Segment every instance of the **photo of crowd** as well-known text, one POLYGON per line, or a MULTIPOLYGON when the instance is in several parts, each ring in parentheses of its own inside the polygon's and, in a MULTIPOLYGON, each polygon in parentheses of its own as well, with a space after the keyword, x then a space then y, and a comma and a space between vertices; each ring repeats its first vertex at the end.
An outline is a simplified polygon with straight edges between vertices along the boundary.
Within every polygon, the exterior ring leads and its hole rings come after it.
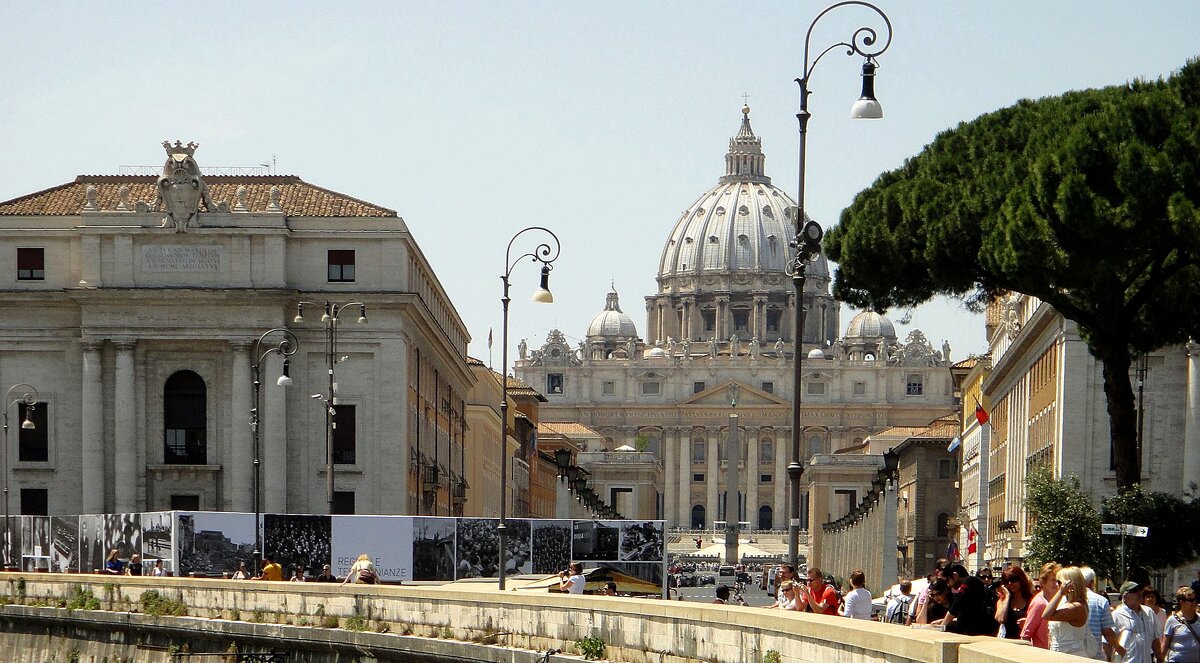
POLYGON ((289 572, 298 566, 304 569, 308 575, 315 576, 319 574, 323 566, 331 562, 331 517, 327 515, 290 515, 266 514, 263 518, 264 542, 264 553, 274 556, 275 561, 289 572))
POLYGON ((623 521, 621 525, 620 550, 620 561, 661 562, 664 546, 663 532, 655 521, 623 521))
POLYGON ((556 521, 536 520, 532 522, 532 573, 539 574, 553 574, 563 570, 571 560, 571 521, 567 520, 556 521))
POLYGON ((462 518, 457 520, 456 573, 456 579, 498 576, 499 546, 497 531, 498 519, 478 519, 462 518))
POLYGON ((413 579, 418 581, 425 580, 440 580, 447 581, 455 579, 455 545, 456 521, 452 518, 415 518, 413 526, 413 579))
POLYGON ((104 548, 109 551, 117 549, 118 559, 128 561, 134 553, 141 553, 141 537, 140 514, 132 513, 130 514, 112 514, 103 516, 104 522, 104 548))
POLYGON ((51 571, 56 572, 77 572, 79 568, 79 552, 80 548, 79 533, 79 517, 52 517, 51 522, 52 558, 51 571))

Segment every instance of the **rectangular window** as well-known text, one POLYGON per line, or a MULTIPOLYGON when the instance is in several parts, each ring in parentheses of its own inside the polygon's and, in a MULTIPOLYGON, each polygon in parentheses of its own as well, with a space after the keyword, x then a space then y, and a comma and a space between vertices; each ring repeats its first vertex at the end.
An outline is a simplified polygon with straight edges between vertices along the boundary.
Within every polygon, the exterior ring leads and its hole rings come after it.
POLYGON ((547 375, 547 394, 563 394, 564 375, 560 373, 552 373, 547 375))
POLYGON ((356 405, 335 405, 334 427, 332 439, 334 464, 356 464, 356 405))
POLYGON ((807 386, 807 395, 825 395, 825 384, 820 382, 810 382, 807 386))
POLYGON ((20 513, 23 515, 36 515, 45 516, 49 515, 48 506, 48 489, 42 488, 22 488, 20 491, 20 513))
POLYGON ((773 393, 773 382, 767 381, 761 383, 761 388, 763 392, 769 393, 773 393))
POLYGON ((200 497, 197 495, 170 495, 170 506, 171 510, 189 511, 196 511, 200 510, 200 497))
POLYGON ((18 447, 18 461, 23 462, 48 462, 48 418, 47 414, 48 406, 44 403, 36 403, 31 409, 24 403, 20 403, 18 408, 19 434, 18 447), (34 428, 30 429, 24 428, 25 420, 32 421, 34 428))
POLYGON ((760 483, 771 483, 773 480, 773 475, 769 474, 760 474, 760 483))
POLYGON ((906 384, 906 395, 913 396, 918 396, 923 394, 923 380, 921 375, 917 374, 912 374, 908 376, 906 384))
POLYGON ((334 491, 333 495, 332 514, 355 514, 355 493, 352 491, 334 491))
POLYGON ((834 490, 835 497, 834 502, 835 509, 840 507, 841 511, 834 511, 834 517, 838 518, 849 513, 858 503, 856 490, 834 490))
POLYGON ((711 332, 715 330, 715 325, 716 313, 714 309, 702 309, 701 314, 703 330, 707 332, 711 332))
POLYGON ((866 394, 866 383, 863 381, 857 381, 853 383, 853 395, 861 396, 866 394))
POLYGON ((602 395, 615 395, 615 381, 603 381, 602 386, 602 395))
POLYGON ((766 331, 770 333, 777 333, 779 330, 781 315, 781 311, 777 309, 767 309, 766 316, 766 331))
POLYGON ((17 248, 17 258, 18 280, 44 280, 44 248, 17 248))
POLYGON ((329 282, 355 282, 355 250, 327 250, 328 260, 327 265, 329 282))
POLYGON ((704 482, 706 476, 702 473, 694 473, 692 479, 693 483, 699 483, 704 482))
POLYGON ((951 478, 952 470, 952 462, 947 459, 939 459, 939 465, 938 476, 942 479, 946 479, 951 478))
POLYGON ((749 330, 749 309, 734 309, 733 314, 735 330, 741 332, 745 332, 749 330))
POLYGON ((659 395, 661 390, 661 383, 655 382, 646 382, 641 384, 641 391, 642 395, 659 395))
POLYGON ((697 381, 693 383, 693 393, 699 393, 703 392, 706 388, 706 383, 702 381, 697 381))

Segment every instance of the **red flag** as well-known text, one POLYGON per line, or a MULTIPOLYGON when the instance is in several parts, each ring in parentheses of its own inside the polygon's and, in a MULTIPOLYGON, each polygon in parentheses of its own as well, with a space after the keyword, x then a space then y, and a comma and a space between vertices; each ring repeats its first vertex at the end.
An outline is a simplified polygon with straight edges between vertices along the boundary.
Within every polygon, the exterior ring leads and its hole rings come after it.
POLYGON ((977 533, 972 526, 968 533, 968 541, 967 554, 975 554, 977 550, 977 533))
POLYGON ((989 414, 985 411, 981 404, 977 404, 975 412, 975 416, 980 426, 987 424, 990 418, 989 414))

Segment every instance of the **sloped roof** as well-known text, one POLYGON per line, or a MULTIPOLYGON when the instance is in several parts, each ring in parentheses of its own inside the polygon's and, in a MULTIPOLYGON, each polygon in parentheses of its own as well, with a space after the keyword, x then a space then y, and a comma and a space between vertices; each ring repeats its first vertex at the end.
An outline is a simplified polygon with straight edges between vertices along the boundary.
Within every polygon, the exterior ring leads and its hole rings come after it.
POLYGON ((598 438, 602 437, 597 431, 581 423, 575 422, 544 422, 539 422, 539 434, 557 434, 568 438, 581 437, 593 437, 598 438))
MULTIPOLYGON (((247 191, 246 206, 250 212, 264 212, 269 205, 271 188, 277 186, 282 190, 281 206, 286 215, 296 217, 397 217, 395 211, 337 192, 308 183, 296 176, 224 176, 211 175, 202 177, 214 202, 228 201, 231 207, 236 204, 238 187, 245 186, 247 191)), ((119 189, 128 186, 130 203, 144 202, 151 204, 155 199, 157 178, 153 176, 111 175, 80 175, 73 181, 0 203, 0 216, 66 216, 78 214, 86 201, 86 191, 90 185, 97 188, 97 205, 101 211, 114 211, 120 202, 119 189)))

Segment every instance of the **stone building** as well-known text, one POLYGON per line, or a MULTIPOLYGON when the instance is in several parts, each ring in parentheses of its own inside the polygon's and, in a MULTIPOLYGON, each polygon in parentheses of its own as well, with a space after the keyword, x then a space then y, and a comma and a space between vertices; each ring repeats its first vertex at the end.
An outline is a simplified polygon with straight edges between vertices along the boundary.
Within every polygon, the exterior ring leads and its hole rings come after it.
MULTIPOLYGON (((547 396, 540 413, 544 421, 579 421, 602 434, 605 450, 641 445, 661 464, 663 477, 658 487, 659 511, 671 526, 709 527, 724 518, 725 464, 732 386, 737 384, 741 473, 735 501, 737 519, 761 530, 786 527, 787 494, 785 469, 790 451, 793 348, 796 344, 794 287, 783 271, 792 258, 794 202, 766 176, 761 142, 751 129, 748 108, 743 108, 740 128, 729 142, 724 175, 690 205, 668 233, 657 271, 658 291, 646 297, 647 333, 644 339, 612 290, 578 346, 571 345, 561 330, 551 330, 541 348, 520 351, 514 373, 547 396)), ((805 458, 861 443, 869 434, 894 425, 922 425, 953 410, 947 345, 936 351, 919 329, 900 339, 893 322, 875 312, 859 312, 840 335, 839 305, 829 293, 829 267, 823 255, 809 266, 804 301, 807 311, 801 351, 805 352, 802 452, 805 458)))
MULTIPOLYGON (((987 460, 981 475, 988 477, 975 524, 986 545, 983 562, 996 564, 1023 559, 1029 540, 1030 514, 1024 509, 1025 479, 1033 468, 1048 467, 1056 477, 1076 476, 1098 499, 1117 492, 1101 366, 1090 353, 1075 324, 1039 299, 1014 293, 994 300, 987 311, 987 329, 992 369, 982 380, 982 401, 990 405, 987 427, 990 431, 978 453, 987 460)), ((1144 489, 1182 494, 1200 477, 1200 346, 1191 342, 1164 348, 1135 359, 1130 374, 1141 415, 1141 476, 1144 489)))
MULTIPOLYGON (((0 389, 24 382, 36 387, 35 429, 15 440, 9 475, 18 513, 124 512, 171 508, 252 511, 254 449, 252 431, 254 344, 266 330, 288 327, 299 340, 290 361, 291 388, 276 386, 283 367, 278 353, 263 361, 259 426, 263 511, 326 513, 327 412, 333 407, 334 510, 363 513, 451 512, 450 487, 462 478, 466 395, 474 380, 466 361, 467 330, 406 225, 395 211, 311 184, 295 176, 205 175, 195 163, 195 145, 169 144, 162 176, 88 176, 0 203, 0 274, 8 274, 0 294, 8 313, 1 322, 0 389), (438 467, 437 490, 428 502, 419 501, 422 465, 438 467), (329 304, 358 302, 330 320, 329 304), (336 330, 336 353, 326 335, 336 330)), ((284 335, 278 331, 259 350, 277 345, 284 335)))

